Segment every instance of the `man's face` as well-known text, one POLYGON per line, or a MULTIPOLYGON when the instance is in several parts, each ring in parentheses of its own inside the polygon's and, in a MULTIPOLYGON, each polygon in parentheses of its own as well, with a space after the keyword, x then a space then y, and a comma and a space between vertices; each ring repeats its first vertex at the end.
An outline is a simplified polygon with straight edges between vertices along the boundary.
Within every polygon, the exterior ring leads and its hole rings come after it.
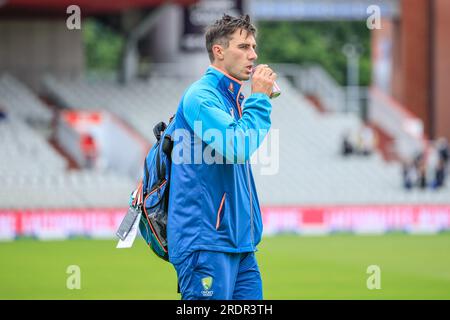
POLYGON ((249 35, 246 30, 238 29, 231 36, 228 47, 223 49, 223 67, 228 74, 237 79, 242 81, 249 80, 251 75, 252 71, 257 55, 255 51, 256 47, 256 41, 254 37, 251 33, 249 35))

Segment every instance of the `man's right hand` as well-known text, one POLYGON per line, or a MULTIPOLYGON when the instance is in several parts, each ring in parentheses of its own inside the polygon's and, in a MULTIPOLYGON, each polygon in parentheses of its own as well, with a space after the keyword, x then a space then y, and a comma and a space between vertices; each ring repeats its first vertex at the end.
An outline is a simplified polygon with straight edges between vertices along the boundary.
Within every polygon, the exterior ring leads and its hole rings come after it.
POLYGON ((262 64, 257 66, 252 76, 252 93, 264 93, 270 97, 272 92, 274 83, 277 77, 277 75, 268 65, 262 64))

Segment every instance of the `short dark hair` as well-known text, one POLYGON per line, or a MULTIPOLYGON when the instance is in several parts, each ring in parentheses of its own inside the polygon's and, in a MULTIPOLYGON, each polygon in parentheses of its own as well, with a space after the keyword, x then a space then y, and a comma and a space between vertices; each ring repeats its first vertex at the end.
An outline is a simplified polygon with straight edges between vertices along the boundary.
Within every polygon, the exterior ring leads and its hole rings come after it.
POLYGON ((222 18, 218 20, 213 24, 207 27, 205 36, 206 40, 206 47, 211 63, 214 59, 214 55, 212 51, 212 46, 215 44, 220 44, 227 48, 229 44, 230 35, 239 29, 247 31, 248 34, 251 34, 256 37, 256 27, 251 24, 249 15, 243 15, 237 18, 226 14, 224 14, 222 18))

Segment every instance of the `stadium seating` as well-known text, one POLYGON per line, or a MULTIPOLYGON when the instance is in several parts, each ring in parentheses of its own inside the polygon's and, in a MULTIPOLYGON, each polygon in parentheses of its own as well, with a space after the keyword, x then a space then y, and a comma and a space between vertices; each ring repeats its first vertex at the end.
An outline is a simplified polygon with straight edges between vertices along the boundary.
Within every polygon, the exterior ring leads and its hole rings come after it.
POLYGON ((341 136, 348 130, 357 131, 361 124, 359 119, 353 114, 321 114, 300 94, 295 91, 286 80, 280 79, 279 83, 284 93, 273 102, 272 123, 272 129, 279 129, 280 142, 279 163, 279 173, 271 176, 257 174, 261 166, 254 166, 255 179, 259 187, 259 194, 262 202, 273 204, 331 205, 348 204, 425 204, 450 203, 450 189, 446 188, 437 192, 430 190, 415 190, 411 192, 406 192, 402 189, 401 168, 399 163, 385 163, 380 154, 376 153, 369 157, 358 157, 344 158, 340 156, 341 136))
POLYGON ((56 97, 62 105, 73 108, 98 110, 96 109, 105 109, 115 114, 127 122, 140 132, 148 141, 154 142, 154 136, 152 130, 154 124, 159 121, 167 121, 175 113, 180 98, 186 88, 193 79, 183 78, 179 79, 169 78, 160 78, 156 79, 152 78, 148 81, 136 81, 126 86, 122 86, 114 82, 110 82, 101 81, 92 83, 80 81, 76 82, 60 80, 49 77, 45 79, 45 84, 51 95, 56 97))
POLYGON ((0 169, 9 172, 16 170, 26 173, 43 170, 56 171, 63 171, 66 166, 66 161, 58 155, 54 149, 52 149, 45 139, 19 119, 15 118, 14 115, 8 115, 7 119, 0 122, 0 148, 2 156, 0 158, 0 169))
POLYGON ((2 76, 0 80, 0 100, 7 113, 7 117, 0 122, 0 208, 7 209, 64 208, 119 207, 126 206, 130 192, 134 186, 135 182, 126 177, 115 174, 83 170, 67 171, 67 161, 50 145, 42 133, 28 124, 30 117, 46 121, 52 117, 51 111, 46 109, 32 92, 16 80, 9 76, 2 76))
POLYGON ((22 119, 34 123, 48 125, 52 118, 52 112, 34 95, 32 91, 9 74, 4 74, 0 76, 0 105, 5 108, 6 112, 16 115, 22 119))
POLYGON ((110 173, 101 173, 84 170, 66 171, 67 163, 43 138, 19 120, 9 118, 0 123, 0 184, 0 208, 14 209, 39 208, 77 208, 125 206, 127 202, 129 194, 135 183, 128 178, 110 173))
MULTIPOLYGON (((305 97, 296 91, 286 79, 280 78, 278 82, 283 92, 281 96, 273 101, 272 129, 279 129, 279 172, 274 175, 261 175, 262 164, 254 165, 254 174, 259 192, 260 200, 263 205, 287 205, 394 204, 432 204, 449 203, 450 191, 448 187, 436 192, 431 190, 415 190, 407 192, 402 189, 401 168, 399 163, 386 163, 378 152, 368 157, 358 157, 342 158, 339 153, 342 134, 349 130, 357 131, 361 124, 356 115, 338 113, 320 114, 305 97)), ((46 87, 63 105, 75 108, 106 109, 116 114, 128 122, 149 140, 153 141, 152 127, 158 121, 168 119, 176 110, 179 100, 187 86, 194 79, 166 77, 160 77, 142 81, 137 81, 126 86, 121 86, 113 82, 100 81, 92 82, 82 82, 64 81, 46 78, 46 87)), ((244 94, 248 95, 249 87, 245 85, 244 94)))

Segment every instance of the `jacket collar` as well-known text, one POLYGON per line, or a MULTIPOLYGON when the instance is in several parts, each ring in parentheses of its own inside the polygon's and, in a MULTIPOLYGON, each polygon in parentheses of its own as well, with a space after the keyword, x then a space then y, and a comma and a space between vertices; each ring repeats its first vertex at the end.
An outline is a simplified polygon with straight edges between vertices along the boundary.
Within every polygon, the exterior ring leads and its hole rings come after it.
POLYGON ((232 100, 237 102, 239 109, 244 97, 241 93, 241 89, 243 84, 243 82, 229 75, 224 71, 214 66, 210 65, 206 72, 206 75, 211 75, 215 76, 217 82, 217 86, 221 91, 230 95, 234 99, 232 100))

